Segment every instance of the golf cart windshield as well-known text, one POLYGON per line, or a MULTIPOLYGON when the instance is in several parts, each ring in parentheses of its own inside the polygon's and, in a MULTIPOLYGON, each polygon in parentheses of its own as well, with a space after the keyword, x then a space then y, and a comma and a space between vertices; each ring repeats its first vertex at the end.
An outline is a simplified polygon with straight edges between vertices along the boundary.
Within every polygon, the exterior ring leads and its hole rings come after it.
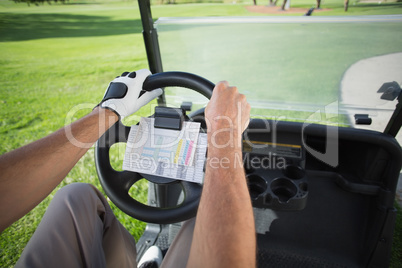
MULTIPOLYGON (((252 116, 282 120, 317 122, 327 124, 354 125, 356 114, 363 114, 362 123, 367 117, 373 119, 372 128, 382 132, 396 106, 396 101, 385 100, 384 98, 395 99, 402 80, 402 15, 391 16, 333 17, 252 17, 161 18, 155 23, 158 33, 164 71, 183 71, 197 74, 210 80, 215 83, 224 79, 235 85, 247 96, 252 108, 252 116), (378 120, 383 122, 377 126, 378 120)), ((166 94, 167 105, 177 106, 186 101, 193 101, 193 111, 206 105, 207 99, 200 95, 189 90, 167 89, 166 94)))

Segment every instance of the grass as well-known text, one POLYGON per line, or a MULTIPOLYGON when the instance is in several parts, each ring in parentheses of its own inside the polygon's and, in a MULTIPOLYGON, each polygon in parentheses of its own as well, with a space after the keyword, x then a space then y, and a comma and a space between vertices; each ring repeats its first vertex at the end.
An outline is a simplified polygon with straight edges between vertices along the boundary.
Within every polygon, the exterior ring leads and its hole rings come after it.
MULTIPOLYGON (((67 112, 84 103, 91 107, 99 102, 108 83, 114 77, 123 71, 147 68, 147 62, 142 37, 139 11, 135 2, 70 1, 67 5, 56 4, 27 7, 24 3, 16 4, 8 0, 0 0, 0 136, 0 155, 5 153, 42 137, 65 125, 67 112)), ((77 182, 88 182, 101 189, 95 170, 93 159, 93 149, 90 149, 58 188, 38 206, 24 217, 3 232, 0 237, 0 267, 12 267, 33 233, 56 190, 68 183, 77 182)), ((243 2, 239 4, 218 4, 214 3, 173 5, 154 5, 152 15, 156 18, 163 16, 250 16, 261 15, 248 13, 243 7, 251 2, 243 2)), ((402 13, 401 3, 361 4, 352 1, 347 15, 398 14, 402 13)), ((133 235, 137 240, 141 235, 145 224, 134 220, 111 205, 117 217, 133 235)), ((341 2, 333 0, 322 3, 324 7, 330 7, 331 11, 320 13, 324 15, 345 15, 341 2)), ((141 183, 132 188, 131 193, 144 202, 146 198, 146 183, 141 183)), ((113 165, 118 167, 121 161, 124 148, 116 146, 112 155, 113 165)), ((292 6, 310 7, 313 3, 302 0, 294 0, 292 6)), ((144 107, 133 120, 150 114, 149 107, 144 107)), ((79 118, 91 109, 87 108, 77 113, 73 118, 79 118)))
MULTIPOLYGON (((1 154, 38 139, 64 126, 67 113, 77 105, 87 102, 91 108, 100 101, 110 80, 125 70, 135 70, 147 68, 147 64, 138 15, 130 18, 129 12, 125 12, 127 19, 120 18, 119 12, 125 9, 125 4, 117 4, 118 9, 107 16, 108 8, 98 5, 101 10, 88 12, 72 6, 72 10, 67 6, 48 6, 27 8, 21 4, 11 10, 2 7, 0 37, 1 68, 0 75, 0 131, 2 139, 0 149, 1 154)), ((0 267, 12 267, 33 233, 51 199, 53 193, 31 212, 2 233, 0 241, 1 254, 0 267)), ((55 191, 67 183, 76 182, 88 182, 101 189, 96 173, 93 158, 92 148, 80 161, 63 182, 55 191)), ((118 218, 138 240, 145 226, 142 222, 133 220, 111 204, 118 218)), ((145 202, 147 193, 146 189, 136 197, 145 202)), ((85 109, 73 117, 78 118, 91 109, 85 109)), ((146 183, 136 185, 137 189, 144 189, 146 183)), ((144 109, 139 115, 149 115, 148 111, 144 109)), ((137 11, 132 7, 131 12, 137 11)))
MULTIPOLYGON (((342 79, 347 69, 359 60, 392 53, 401 52, 402 36, 400 32, 401 24, 396 22, 374 23, 298 23, 284 23, 280 24, 264 23, 228 23, 224 24, 194 23, 186 24, 162 23, 158 26, 158 33, 165 70, 180 70, 201 75, 216 83, 223 78, 240 88, 247 96, 252 108, 251 113, 255 116, 277 120, 295 120, 303 122, 308 118, 320 123, 343 125, 351 125, 349 117, 344 115, 334 116, 325 111, 329 104, 337 104, 342 79), (212 69, 211 66, 220 66, 212 69), (371 45, 361 46, 365 43, 371 45)), ((181 90, 179 95, 176 88, 170 103, 195 99, 185 90, 181 90)), ((354 78, 363 85, 367 77, 363 76, 354 78)), ((198 106, 204 103, 200 100, 198 106)))
POLYGON ((262 100, 298 102, 297 101, 320 104, 327 104, 337 100, 338 96, 339 83, 346 69, 361 59, 397 52, 401 52, 402 36, 398 34, 401 27, 400 23, 391 22, 379 24, 368 23, 350 24, 341 23, 287 24, 236 24, 211 25, 207 24, 162 24, 158 26, 164 65, 168 71, 176 68, 199 74, 214 81, 218 81, 223 77, 243 90, 251 100, 262 100), (223 68, 210 68, 210 66, 228 66, 223 68), (361 47, 364 42, 371 44, 366 47, 361 47), (234 69, 229 66, 242 66, 234 69), (320 95, 314 91, 319 88, 320 95), (213 43, 209 40, 218 40, 213 43), (385 43, 384 40, 393 40, 385 43))

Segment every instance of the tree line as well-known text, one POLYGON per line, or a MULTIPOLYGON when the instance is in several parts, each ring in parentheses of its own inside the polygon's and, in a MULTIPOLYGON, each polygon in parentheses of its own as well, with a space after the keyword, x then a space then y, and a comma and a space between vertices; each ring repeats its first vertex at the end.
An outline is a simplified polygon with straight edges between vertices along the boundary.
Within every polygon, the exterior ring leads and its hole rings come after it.
POLYGON ((55 3, 59 2, 64 4, 65 3, 69 1, 67 0, 12 0, 16 3, 27 3, 29 5, 33 4, 37 6, 46 2, 46 3, 51 4, 51 2, 55 2, 55 3))

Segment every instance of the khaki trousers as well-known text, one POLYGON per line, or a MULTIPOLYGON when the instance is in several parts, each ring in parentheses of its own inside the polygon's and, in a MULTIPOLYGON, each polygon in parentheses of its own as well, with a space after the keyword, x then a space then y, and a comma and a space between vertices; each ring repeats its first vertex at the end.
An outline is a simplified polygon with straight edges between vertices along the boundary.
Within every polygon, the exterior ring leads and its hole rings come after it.
MULTIPOLYGON (((15 267, 93 267, 97 268, 104 267, 136 267, 136 246, 134 238, 130 234, 116 218, 105 198, 93 185, 81 183, 74 183, 60 189, 54 197, 36 231, 27 245, 15 267)), ((162 263, 162 267, 186 267, 191 245, 195 220, 193 219, 185 223, 170 247, 168 252, 162 263)))

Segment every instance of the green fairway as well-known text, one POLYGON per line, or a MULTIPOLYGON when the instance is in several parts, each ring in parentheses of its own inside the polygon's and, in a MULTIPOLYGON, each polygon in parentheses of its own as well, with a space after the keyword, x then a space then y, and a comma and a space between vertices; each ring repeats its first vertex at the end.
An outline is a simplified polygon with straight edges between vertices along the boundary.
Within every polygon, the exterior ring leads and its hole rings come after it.
MULTIPOLYGON (((138 11, 133 3, 106 6, 96 5, 87 10, 74 5, 58 6, 28 7, 20 5, 12 10, 1 8, 0 21, 0 60, 1 64, 0 79, 0 122, 1 143, 0 150, 2 154, 46 135, 65 125, 68 112, 80 105, 86 108, 71 116, 76 119, 87 113, 100 101, 108 84, 114 77, 122 72, 147 68, 147 63, 142 38, 138 11)), ((1 259, 0 267, 12 267, 33 233, 54 193, 27 215, 2 233, 0 240, 1 259)), ((59 187, 71 182, 89 182, 101 189, 96 174, 92 148, 79 162, 59 187)), ((119 219, 138 240, 146 224, 131 219, 112 205, 119 219)), ((136 198, 146 201, 146 182, 133 187, 133 192, 137 191, 136 198)), ((123 151, 114 149, 115 153, 112 159, 116 164, 122 161, 123 151)), ((137 115, 149 115, 147 108, 137 115)))
MULTIPOLYGON (((163 62, 165 70, 179 70, 198 74, 216 83, 223 78, 235 85, 246 94, 253 108, 252 114, 262 116, 273 116, 273 110, 261 111, 275 104, 288 103, 276 116, 304 120, 315 110, 338 100, 339 90, 343 74, 353 64, 359 60, 381 55, 402 52, 401 21, 344 23, 341 17, 330 23, 311 21, 292 22, 293 20, 277 20, 273 23, 266 22, 238 21, 229 23, 215 18, 199 22, 183 19, 179 21, 162 20, 158 26, 158 30, 163 62), (283 111, 291 108, 298 109, 297 104, 305 105, 296 111, 283 111), (300 111, 309 112, 301 116, 300 111), (365 43, 370 45, 361 46, 365 43)), ((365 77, 356 77, 357 80, 365 77)), ((184 92, 178 96, 184 96, 184 92)))
MULTIPOLYGON (((0 155, 5 153, 42 137, 62 127, 72 119, 77 119, 87 113, 100 101, 109 82, 117 75, 123 72, 147 68, 147 60, 141 32, 142 30, 137 2, 71 1, 64 5, 59 4, 32 6, 7 0, 0 0, 0 155), (79 111, 68 117, 70 111, 79 111)), ((90 149, 53 193, 27 215, 7 229, 0 235, 0 267, 12 267, 18 259, 24 247, 33 233, 56 190, 65 185, 74 182, 88 182, 101 189, 96 173, 93 157, 93 149, 90 149)), ((154 5, 153 10, 153 18, 176 16, 257 16, 263 14, 249 13, 243 6, 253 4, 245 1, 240 4, 212 4, 154 5)), ((343 1, 330 0, 323 3, 323 8, 331 8, 319 15, 349 15, 402 14, 402 3, 365 4, 352 1, 348 13, 343 12, 343 1)), ((137 240, 140 236, 146 224, 133 219, 121 212, 111 203, 116 216, 137 240)), ((130 193, 145 203, 147 194, 146 182, 134 186, 130 193)), ((113 166, 117 168, 121 165, 125 147, 115 146, 112 155, 113 166)), ((141 117, 153 113, 148 106, 142 109, 133 117, 125 122, 127 125, 135 123, 141 117)), ((381 48, 374 46, 369 48, 371 54, 390 52, 395 44, 389 44, 389 47, 381 48)), ((291 6, 310 8, 316 1, 294 0, 291 6)), ((212 80, 229 78, 207 77, 212 80)), ((337 73, 341 74, 343 70, 337 69, 337 73)), ((348 64, 354 61, 350 57, 348 64)))

